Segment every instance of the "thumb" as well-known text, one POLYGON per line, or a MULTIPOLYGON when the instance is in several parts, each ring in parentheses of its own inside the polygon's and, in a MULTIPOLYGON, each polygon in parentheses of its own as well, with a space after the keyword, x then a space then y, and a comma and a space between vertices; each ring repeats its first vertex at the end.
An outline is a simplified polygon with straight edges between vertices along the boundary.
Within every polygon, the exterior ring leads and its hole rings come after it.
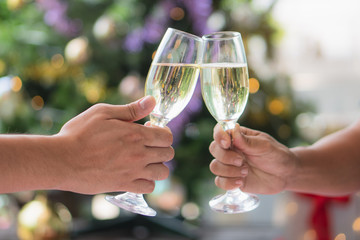
POLYGON ((257 131, 236 125, 235 129, 234 129, 232 137, 233 137, 232 143, 234 147, 246 153, 250 153, 251 152, 256 151, 256 149, 261 143, 261 139, 258 138, 259 132, 257 131))
POLYGON ((146 96, 134 102, 124 105, 119 106, 117 113, 115 117, 116 118, 120 120, 127 121, 136 121, 145 117, 151 113, 151 112, 154 108, 156 104, 156 99, 152 96, 146 96))

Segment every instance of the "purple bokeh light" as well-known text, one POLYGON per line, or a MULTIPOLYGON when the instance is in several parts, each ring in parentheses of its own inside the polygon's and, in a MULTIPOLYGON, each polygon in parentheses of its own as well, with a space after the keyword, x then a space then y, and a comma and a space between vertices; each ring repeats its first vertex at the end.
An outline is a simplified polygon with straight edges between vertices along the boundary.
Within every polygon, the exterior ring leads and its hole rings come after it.
POLYGON ((68 37, 72 37, 77 36, 80 32, 82 28, 82 21, 78 19, 71 19, 67 16, 68 4, 66 1, 58 0, 36 0, 37 5, 40 10, 44 11, 44 22, 48 25, 52 27, 59 33, 63 35, 68 37))

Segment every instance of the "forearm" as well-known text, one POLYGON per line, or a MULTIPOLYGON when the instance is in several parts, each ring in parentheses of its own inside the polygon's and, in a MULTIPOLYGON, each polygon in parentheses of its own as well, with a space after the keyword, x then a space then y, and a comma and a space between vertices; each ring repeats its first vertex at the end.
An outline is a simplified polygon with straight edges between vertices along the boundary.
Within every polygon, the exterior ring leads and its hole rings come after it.
POLYGON ((350 194, 360 190, 360 124, 358 124, 328 136, 320 140, 311 146, 307 147, 299 147, 291 149, 295 156, 298 166, 295 172, 289 180, 287 190, 328 195, 341 195, 350 194))
POLYGON ((59 184, 58 178, 63 170, 59 168, 57 164, 61 161, 61 156, 65 156, 64 152, 61 152, 61 145, 57 139, 53 136, 20 135, 0 135, 0 167, 1 171, 0 178, 0 193, 5 193, 29 190, 42 189, 57 189, 59 184))

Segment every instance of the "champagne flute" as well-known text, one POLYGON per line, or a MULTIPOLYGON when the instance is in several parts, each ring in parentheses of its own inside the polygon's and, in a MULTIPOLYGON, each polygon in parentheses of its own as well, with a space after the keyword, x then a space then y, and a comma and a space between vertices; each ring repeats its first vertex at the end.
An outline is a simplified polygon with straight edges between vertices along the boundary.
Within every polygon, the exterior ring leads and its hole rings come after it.
MULTIPOLYGON (((204 48, 200 73, 202 96, 209 111, 212 115, 230 135, 233 128, 243 112, 247 102, 249 91, 248 73, 246 57, 240 33, 236 32, 219 32, 203 36, 204 44, 204 48)), ((238 188, 226 192, 226 193, 213 198, 209 203, 212 210, 224 213, 232 214, 250 211, 256 208, 259 204, 259 200, 256 195, 248 194, 243 192, 238 188)))
MULTIPOLYGON (((199 66, 201 60, 202 40, 200 37, 174 29, 168 28, 157 50, 148 73, 145 85, 145 95, 151 95, 155 97, 156 101, 156 105, 150 116, 150 120, 151 124, 162 127, 165 127, 168 122, 179 114, 186 106, 192 97, 200 71, 199 66)), ((105 196, 108 201, 124 209, 140 214, 150 216, 156 216, 156 211, 149 207, 144 199, 142 194, 137 194, 129 192, 115 196, 105 196)))

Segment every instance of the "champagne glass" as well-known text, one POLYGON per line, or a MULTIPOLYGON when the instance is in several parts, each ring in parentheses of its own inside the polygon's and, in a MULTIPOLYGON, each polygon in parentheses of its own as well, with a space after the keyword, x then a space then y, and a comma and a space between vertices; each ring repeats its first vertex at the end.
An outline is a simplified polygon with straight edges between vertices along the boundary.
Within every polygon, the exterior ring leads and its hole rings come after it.
MULTIPOLYGON (((150 116, 150 120, 151 124, 162 127, 165 127, 168 122, 179 114, 186 106, 192 97, 200 71, 199 66, 201 60, 202 40, 200 37, 184 32, 175 29, 169 28, 166 32, 157 50, 148 73, 145 85, 145 95, 151 95, 155 97, 156 101, 156 105, 150 116)), ((137 194, 129 192, 115 196, 105 196, 108 201, 120 207, 139 214, 150 216, 156 216, 156 211, 149 207, 144 199, 142 194, 137 194)))
MULTIPOLYGON (((203 36, 204 46, 200 75, 201 82, 202 96, 209 111, 214 118, 220 123, 224 130, 230 134, 236 123, 243 112, 247 102, 249 91, 248 73, 246 57, 240 33, 236 32, 219 32, 203 36)), ((248 194, 243 192, 238 188, 226 192, 226 193, 213 198, 209 203, 210 206, 214 211, 231 214, 239 213, 254 210, 259 204, 259 200, 256 195, 248 194)))

